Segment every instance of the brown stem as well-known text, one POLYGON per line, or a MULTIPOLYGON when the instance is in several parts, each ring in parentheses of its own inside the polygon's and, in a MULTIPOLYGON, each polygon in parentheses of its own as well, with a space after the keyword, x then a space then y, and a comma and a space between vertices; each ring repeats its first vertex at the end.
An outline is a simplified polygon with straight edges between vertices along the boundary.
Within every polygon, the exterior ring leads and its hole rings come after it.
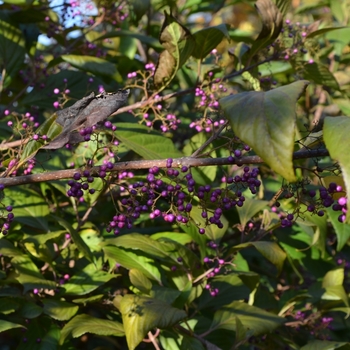
MULTIPOLYGON (((67 169, 65 170, 61 170, 29 175, 15 177, 1 178, 0 183, 6 187, 10 187, 27 184, 72 178, 75 172, 82 172, 82 169, 67 169)), ((180 168, 184 165, 188 167, 211 166, 219 166, 233 164, 226 158, 203 158, 184 157, 173 159, 172 167, 176 168, 180 168)), ((114 166, 111 170, 111 172, 130 170, 150 169, 154 166, 161 168, 166 168, 167 159, 160 159, 158 160, 144 160, 120 162, 114 164, 114 166)), ((326 149, 318 149, 320 150, 301 151, 295 152, 292 159, 301 159, 317 157, 324 157, 330 155, 326 149)), ((249 164, 259 164, 264 163, 263 159, 258 156, 247 156, 239 159, 235 159, 234 163, 238 165, 249 164)), ((99 171, 99 167, 93 167, 89 171, 97 176, 99 171)))

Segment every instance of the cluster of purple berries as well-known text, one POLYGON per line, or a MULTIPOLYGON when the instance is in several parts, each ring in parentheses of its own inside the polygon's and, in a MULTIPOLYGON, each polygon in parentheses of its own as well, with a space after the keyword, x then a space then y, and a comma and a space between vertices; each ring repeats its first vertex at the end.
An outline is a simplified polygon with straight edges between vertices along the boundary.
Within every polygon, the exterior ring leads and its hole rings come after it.
MULTIPOLYGON (((13 222, 15 216, 14 215, 12 212, 13 209, 11 205, 9 205, 5 207, 5 211, 8 213, 4 215, 3 213, 2 218, 4 221, 3 220, 2 226, 0 230, 0 233, 4 234, 2 235, 7 235, 9 232, 10 227, 12 222, 13 222)), ((0 186, 0 191, 3 191, 4 187, 1 183, 0 186)))
MULTIPOLYGON (((117 235, 122 228, 131 228, 133 221, 139 218, 142 213, 150 212, 149 217, 152 219, 160 218, 169 223, 188 224, 193 206, 193 201, 199 201, 199 204, 202 209, 202 217, 204 220, 204 226, 215 225, 219 228, 224 228, 221 219, 224 210, 228 210, 236 206, 243 206, 245 199, 242 193, 243 189, 249 188, 252 193, 256 193, 257 189, 261 183, 257 178, 259 171, 255 168, 251 170, 249 167, 244 167, 242 176, 228 177, 225 188, 213 189, 210 185, 200 186, 196 187, 196 182, 186 165, 181 167, 180 171, 172 168, 173 159, 167 159, 166 168, 163 173, 160 168, 155 166, 150 169, 145 180, 130 184, 128 188, 122 186, 128 193, 128 197, 121 200, 123 211, 116 213, 107 228, 107 232, 113 232, 117 235), (166 203, 168 210, 161 210, 158 201, 163 204, 166 203)), ((205 227, 199 227, 199 234, 205 234, 205 227)))

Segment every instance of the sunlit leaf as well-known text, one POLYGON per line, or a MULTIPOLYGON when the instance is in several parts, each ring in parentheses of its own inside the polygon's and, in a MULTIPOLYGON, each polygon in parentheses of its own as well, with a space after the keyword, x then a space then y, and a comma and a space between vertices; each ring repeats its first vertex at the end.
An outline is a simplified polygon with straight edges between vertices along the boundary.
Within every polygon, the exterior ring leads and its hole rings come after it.
POLYGON ((313 31, 307 35, 307 38, 312 38, 316 36, 321 35, 325 33, 341 29, 349 28, 347 27, 327 27, 329 28, 324 28, 317 30, 313 31))
POLYGON ((117 247, 111 246, 104 246, 103 249, 107 258, 113 259, 115 262, 128 269, 134 268, 140 270, 147 277, 160 283, 161 283, 161 273, 155 263, 154 259, 152 259, 143 255, 138 252, 134 252, 130 250, 125 250, 117 247))
MULTIPOLYGON (((344 346, 350 345, 350 343, 346 342, 333 341, 321 340, 312 340, 305 345, 300 348, 300 350, 332 350, 340 348, 344 346)), ((349 348, 345 348, 343 349, 347 349, 349 348)))
POLYGON ((131 284, 134 286, 142 292, 148 294, 152 288, 152 284, 150 280, 140 271, 136 269, 131 269, 129 272, 129 276, 131 284))
POLYGON ((164 89, 171 81, 180 67, 185 63, 190 56, 194 48, 194 40, 189 30, 178 22, 171 14, 169 15, 166 11, 165 18, 160 35, 160 42, 165 49, 159 57, 157 65, 154 74, 154 83, 157 89, 164 89))
POLYGON ((343 249, 343 248, 349 240, 350 238, 350 224, 346 223, 339 222, 338 217, 341 215, 340 212, 336 212, 330 208, 327 211, 328 217, 335 231, 337 238, 337 251, 339 251, 343 249))
POLYGON ((2 332, 15 328, 26 328, 23 325, 19 324, 18 324, 4 320, 1 320, 0 325, 0 332, 2 332))
POLYGON ((151 298, 137 296, 135 295, 125 295, 120 302, 120 311, 122 314, 124 328, 129 349, 134 350, 139 343, 144 339, 148 332, 154 328, 166 328, 174 325, 187 316, 186 312, 172 307, 168 304, 162 301, 151 298))
POLYGON ((74 338, 80 337, 82 334, 89 333, 106 336, 124 336, 124 331, 123 326, 121 323, 104 319, 97 318, 86 314, 80 314, 68 322, 63 328, 61 332, 60 344, 63 344, 65 339, 70 335, 74 338))
POLYGON ((116 134, 118 139, 130 149, 141 156, 145 159, 160 159, 172 157, 180 157, 181 153, 176 149, 172 141, 168 138, 155 131, 151 131, 146 127, 138 124, 130 123, 118 123, 116 134))
POLYGON ((64 301, 58 300, 49 299, 45 299, 41 302, 43 302, 43 312, 48 315, 54 319, 61 321, 65 321, 71 319, 77 312, 79 308, 80 307, 64 301))
POLYGON ((291 182, 296 180, 293 167, 292 156, 294 149, 294 138, 296 119, 296 102, 307 86, 308 82, 304 81, 298 81, 291 84, 271 90, 267 92, 244 92, 222 98, 219 102, 235 133, 240 139, 252 147, 257 154, 275 171, 291 182))
MULTIPOLYGON (((326 117, 324 124, 324 140, 331 157, 339 162, 340 167, 341 167, 344 180, 346 187, 346 192, 349 193, 350 185, 350 152, 344 152, 344 147, 349 147, 350 117, 326 117)), ((350 216, 348 211, 346 217, 346 222, 350 225, 350 216)), ((350 207, 350 198, 348 195, 347 206, 350 207)))

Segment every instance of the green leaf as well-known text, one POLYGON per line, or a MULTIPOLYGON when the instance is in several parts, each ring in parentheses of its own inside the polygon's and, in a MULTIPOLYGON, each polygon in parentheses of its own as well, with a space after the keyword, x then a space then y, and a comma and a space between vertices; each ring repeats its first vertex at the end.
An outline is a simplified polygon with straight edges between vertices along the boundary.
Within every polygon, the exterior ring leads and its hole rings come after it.
MULTIPOLYGON (((317 30, 313 31, 307 35, 307 38, 312 38, 319 35, 333 31, 341 29, 345 29, 349 27, 343 26, 341 27, 332 27, 324 28, 317 30)), ((333 3, 333 0, 332 1, 333 3)))
POLYGON ((87 72, 94 74, 94 75, 113 76, 117 73, 116 65, 104 59, 96 57, 83 55, 60 55, 60 59, 68 63, 74 67, 87 72))
POLYGON ((133 251, 127 250, 112 246, 104 246, 103 250, 107 258, 113 259, 115 262, 128 269, 132 269, 134 268, 142 272, 145 276, 162 284, 161 279, 161 275, 156 263, 155 264, 155 260, 140 254, 140 252, 134 253, 133 251))
POLYGON ((5 320, 1 320, 0 323, 0 332, 2 332, 15 328, 27 328, 23 326, 23 325, 10 322, 5 320))
POLYGON ((43 310, 43 308, 39 306, 32 302, 30 302, 27 300, 26 300, 20 311, 20 315, 24 318, 32 319, 37 317, 42 314, 43 310))
POLYGON ((236 319, 238 318, 246 330, 252 331, 255 336, 261 334, 270 332, 285 322, 284 318, 275 315, 257 307, 248 305, 248 304, 242 302, 234 301, 215 312, 210 329, 212 331, 216 329, 225 329, 235 331, 236 329, 236 319))
POLYGON ((71 319, 77 312, 79 308, 80 307, 64 301, 58 300, 48 299, 44 299, 42 300, 43 306, 43 312, 55 320, 64 321, 71 319))
POLYGON ((102 36, 97 37, 94 41, 102 40, 104 39, 118 37, 124 37, 129 38, 127 37, 138 39, 141 43, 146 44, 155 49, 159 50, 163 48, 161 44, 158 41, 158 40, 152 37, 144 35, 140 33, 136 33, 128 30, 122 29, 121 30, 109 32, 102 36))
POLYGON ((346 223, 343 223, 339 222, 338 218, 340 214, 341 213, 335 211, 328 207, 327 211, 328 217, 335 231, 337 238, 337 251, 339 252, 345 245, 349 240, 350 238, 350 225, 346 223))
POLYGON ((344 281, 344 269, 339 267, 333 270, 327 272, 323 279, 322 283, 322 287, 325 288, 332 286, 342 285, 344 281))
POLYGON ((71 237, 79 250, 90 262, 94 262, 95 258, 89 247, 81 237, 80 235, 67 221, 62 218, 55 216, 54 216, 58 223, 68 231, 71 236, 71 237))
POLYGON ((120 302, 120 311, 122 315, 126 338, 130 350, 134 350, 139 343, 144 339, 148 332, 155 328, 165 328, 173 326, 181 320, 187 317, 186 312, 172 307, 168 304, 162 301, 151 298, 137 296, 135 295, 125 295, 120 302))
POLYGON ((0 298, 0 313, 6 315, 10 314, 16 311, 20 306, 20 305, 15 299, 6 297, 4 298, 0 298))
POLYGON ((254 246, 261 254, 273 264, 276 266, 279 273, 282 271, 284 261, 286 258, 286 253, 280 248, 278 244, 274 242, 260 241, 258 242, 250 242, 237 245, 231 248, 232 251, 234 251, 242 249, 250 246, 254 246))
POLYGON ((47 218, 50 213, 48 206, 44 199, 36 192, 32 190, 22 187, 18 187, 15 189, 7 189, 7 196, 10 198, 14 208, 13 211, 17 221, 24 224, 46 232, 50 231, 48 225, 47 218))
POLYGON ((241 58, 249 64, 249 61, 261 50, 272 43, 273 43, 280 33, 283 25, 283 15, 275 4, 275 3, 270 0, 259 0, 254 4, 262 21, 262 29, 257 38, 254 42, 250 50, 241 58))
MULTIPOLYGON (((344 180, 346 187, 346 192, 349 193, 350 191, 350 152, 345 152, 343 151, 349 147, 350 119, 349 117, 326 117, 324 123, 324 128, 323 126, 324 133, 323 137, 327 148, 332 158, 338 161, 341 168, 344 180)), ((346 223, 350 225, 350 216, 348 210, 346 217, 346 223)), ((348 196, 347 202, 347 206, 350 207, 350 196, 348 196)))
POLYGON ((134 286, 142 292, 148 295, 152 287, 152 284, 150 280, 140 271, 136 269, 131 269, 129 272, 129 276, 131 284, 134 286))
POLYGON ((61 329, 58 325, 52 324, 51 325, 51 326, 44 336, 42 338, 40 350, 57 350, 59 345, 59 341, 61 333, 61 329))
POLYGON ((110 280, 119 276, 115 274, 108 274, 107 272, 103 271, 97 269, 94 264, 89 264, 80 272, 75 274, 70 278, 68 282, 61 286, 65 291, 65 294, 74 295, 84 295, 89 293, 110 280))
POLYGON ((107 244, 110 245, 121 247, 129 249, 134 249, 141 250, 148 255, 152 256, 152 257, 161 259, 169 262, 176 261, 175 250, 172 252, 167 250, 165 244, 159 242, 154 240, 147 236, 136 233, 131 233, 131 234, 120 236, 106 241, 107 244))
POLYGON ((246 198, 246 199, 243 206, 241 207, 237 207, 237 211, 240 217, 241 229, 243 231, 248 221, 252 218, 259 212, 264 209, 268 205, 268 201, 264 201, 256 199, 246 198))
POLYGON ((213 289, 218 288, 219 290, 219 298, 213 298, 208 291, 205 291, 200 298, 198 305, 198 309, 212 308, 216 310, 225 305, 228 304, 234 300, 241 300, 249 297, 250 290, 238 275, 234 274, 227 275, 217 276, 210 279, 210 284, 213 289))
POLYGON ((160 42, 165 49, 160 55, 158 61, 154 74, 154 83, 157 89, 164 89, 171 82, 179 68, 185 63, 190 56, 194 48, 194 40, 189 30, 178 22, 172 15, 165 12, 165 18, 160 35, 160 42))
POLYGON ((229 41, 230 37, 228 32, 229 26, 226 24, 220 24, 220 25, 203 29, 193 34, 193 37, 195 41, 195 47, 191 55, 196 58, 201 59, 205 58, 208 54, 220 44, 225 36, 229 41))
POLYGON ((255 91, 239 93, 222 98, 219 102, 235 133, 240 139, 252 147, 257 154, 275 171, 291 182, 296 180, 293 167, 292 155, 294 150, 294 137, 296 121, 296 102, 307 86, 308 82, 304 81, 298 81, 291 84, 277 88, 267 92, 255 91))
POLYGON ((23 254, 19 249, 15 248, 13 244, 11 242, 4 238, 3 238, 1 239, 0 240, 0 254, 3 256, 7 257, 11 257, 22 256, 23 254))
POLYGON ((22 35, 21 31, 15 24, 11 22, 7 15, 5 11, 1 11, 0 16, 0 67, 2 84, 0 92, 8 87, 17 74, 17 73, 24 64, 26 51, 25 50, 25 41, 22 35))
POLYGON ((315 62, 311 64, 308 63, 303 66, 303 70, 302 71, 304 75, 304 78, 314 82, 314 83, 326 86, 329 88, 334 88, 332 89, 338 90, 340 89, 338 83, 333 74, 329 71, 328 67, 320 63, 316 62, 315 62))
POLYGON ((134 14, 135 18, 135 22, 138 23, 144 14, 148 11, 151 6, 151 1, 149 0, 130 0, 129 3, 129 7, 131 4, 132 10, 133 11, 129 11, 134 14))
MULTIPOLYGON (((340 342, 321 340, 314 340, 309 342, 305 345, 300 348, 300 350, 332 350, 340 348, 344 346, 344 347, 350 344, 350 343, 346 342, 340 342)), ((343 350, 347 349, 348 350, 348 347, 347 347, 343 350)))
POLYGON ((41 288, 52 289, 56 289, 56 283, 53 281, 46 280, 41 273, 37 267, 28 256, 25 255, 21 256, 17 256, 12 259, 12 264, 18 274, 15 278, 23 285, 24 289, 24 293, 35 288, 39 289, 41 288))
POLYGON ((89 333, 106 336, 124 336, 124 332, 123 325, 119 322, 96 318, 86 314, 82 314, 75 317, 66 324, 63 328, 61 332, 60 344, 62 345, 67 337, 71 335, 74 339, 86 333, 89 333))
POLYGON ((185 245, 191 242, 192 240, 191 236, 185 233, 181 232, 158 232, 160 233, 156 233, 150 236, 153 240, 158 240, 161 238, 165 238, 174 241, 178 242, 180 244, 185 245))
POLYGON ((145 159, 162 159, 172 157, 172 158, 181 157, 182 155, 175 147, 172 141, 168 138, 155 131, 150 131, 149 127, 133 123, 121 123, 117 125, 116 136, 124 145, 145 159))
MULTIPOLYGON (((220 220, 223 224, 223 228, 219 228, 215 225, 208 225, 206 228, 206 221, 201 215, 202 210, 197 206, 194 206, 191 211, 191 218, 197 226, 201 227, 205 227, 205 236, 214 241, 218 244, 219 243, 226 232, 228 228, 228 220, 223 216, 221 216, 220 220)), ((198 229, 196 233, 198 236, 198 229)))

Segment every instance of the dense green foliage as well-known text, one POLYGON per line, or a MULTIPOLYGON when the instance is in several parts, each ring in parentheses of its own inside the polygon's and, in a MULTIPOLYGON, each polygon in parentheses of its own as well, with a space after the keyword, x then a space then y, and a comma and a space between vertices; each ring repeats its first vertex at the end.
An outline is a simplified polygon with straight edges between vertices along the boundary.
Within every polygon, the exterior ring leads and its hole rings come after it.
POLYGON ((347 213, 350 179, 350 48, 350 2, 338 0, 312 1, 265 0, 251 1, 164 0, 96 1, 3 0, 0 6, 0 299, 0 350, 11 349, 155 349, 178 350, 224 349, 350 349, 350 217, 347 213), (121 103, 110 108, 108 100, 121 94, 121 103))

